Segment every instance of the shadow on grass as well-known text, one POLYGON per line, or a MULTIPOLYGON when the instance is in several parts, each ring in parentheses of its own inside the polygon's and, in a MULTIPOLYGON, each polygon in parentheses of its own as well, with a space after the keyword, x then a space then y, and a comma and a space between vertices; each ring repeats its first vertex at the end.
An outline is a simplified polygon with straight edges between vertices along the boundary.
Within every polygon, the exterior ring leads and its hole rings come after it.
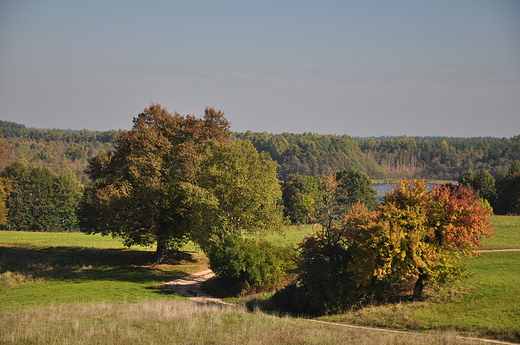
MULTIPOLYGON (((10 272, 31 280, 65 280, 75 282, 96 281, 116 281, 138 283, 150 283, 154 284, 179 278, 187 274, 175 265, 153 265, 154 253, 150 251, 141 251, 121 249, 105 249, 78 247, 51 247, 39 249, 20 247, 12 247, 0 246, 0 275, 6 272, 10 272)), ((179 263, 188 261, 195 262, 190 252, 183 252, 179 259, 179 263)), ((158 286, 148 288, 159 294, 171 294, 170 290, 158 286)))

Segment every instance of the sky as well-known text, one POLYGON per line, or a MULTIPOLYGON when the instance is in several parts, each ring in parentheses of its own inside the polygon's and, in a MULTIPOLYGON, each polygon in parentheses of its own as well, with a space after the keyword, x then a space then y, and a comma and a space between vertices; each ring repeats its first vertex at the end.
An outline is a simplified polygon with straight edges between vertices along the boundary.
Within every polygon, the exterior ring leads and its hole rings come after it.
POLYGON ((520 0, 354 1, 309 1, 303 0, 221 1, 140 1, 0 0, 0 120, 17 122, 28 127, 96 130, 131 129, 133 118, 152 103, 160 103, 171 112, 201 116, 207 106, 224 111, 233 131, 345 134, 356 137, 379 136, 400 136, 511 137, 520 134, 520 0))

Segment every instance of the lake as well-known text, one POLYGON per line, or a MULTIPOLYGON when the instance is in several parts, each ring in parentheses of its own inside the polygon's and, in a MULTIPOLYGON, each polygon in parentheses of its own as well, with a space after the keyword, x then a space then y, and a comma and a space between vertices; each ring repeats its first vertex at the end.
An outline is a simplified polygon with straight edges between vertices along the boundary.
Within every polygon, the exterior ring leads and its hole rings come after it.
MULTIPOLYGON (((377 191, 377 198, 380 202, 384 197, 386 192, 389 190, 393 189, 393 188, 392 184, 388 183, 383 183, 385 184, 373 184, 374 189, 377 191)), ((436 186, 440 184, 436 183, 429 183, 428 186, 427 190, 431 190, 432 189, 436 186)))

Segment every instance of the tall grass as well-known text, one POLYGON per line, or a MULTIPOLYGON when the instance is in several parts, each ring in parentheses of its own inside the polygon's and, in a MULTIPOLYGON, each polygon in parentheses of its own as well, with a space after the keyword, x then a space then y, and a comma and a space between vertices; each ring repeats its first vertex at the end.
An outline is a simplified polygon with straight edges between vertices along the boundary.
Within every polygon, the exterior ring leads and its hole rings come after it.
POLYGON ((218 305, 200 304, 178 300, 134 303, 105 303, 59 306, 29 309, 24 311, 0 313, 0 343, 5 344, 191 344, 421 344, 429 343, 444 344, 479 344, 480 342, 458 338, 454 335, 410 334, 386 333, 311 322, 307 320, 271 316, 257 312, 248 314, 243 308, 218 305))

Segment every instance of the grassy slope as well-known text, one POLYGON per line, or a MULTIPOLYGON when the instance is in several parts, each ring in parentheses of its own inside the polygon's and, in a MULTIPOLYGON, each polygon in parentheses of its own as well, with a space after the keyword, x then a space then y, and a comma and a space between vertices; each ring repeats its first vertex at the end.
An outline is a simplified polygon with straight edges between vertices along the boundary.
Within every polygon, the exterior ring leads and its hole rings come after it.
POLYGON ((44 308, 36 308, 15 312, 0 313, 0 343, 5 344, 149 344, 332 344, 420 344, 428 343, 445 344, 480 344, 475 341, 460 339, 451 334, 445 335, 417 335, 379 332, 310 322, 306 320, 271 316, 260 313, 249 313, 240 307, 197 304, 190 302, 178 300, 129 304, 102 303, 83 305, 59 306, 44 308))
MULTIPOLYGON (((150 248, 136 248, 124 249, 118 241, 106 237, 85 235, 76 233, 48 233, 0 232, 0 328, 16 316, 28 319, 41 319, 40 314, 50 313, 48 307, 41 309, 36 307, 53 305, 60 310, 91 306, 88 312, 79 312, 77 324, 98 325, 98 321, 107 305, 99 302, 137 302, 157 300, 162 304, 180 303, 178 296, 160 288, 161 282, 199 270, 206 264, 205 259, 197 253, 193 253, 199 261, 167 266, 155 266, 147 263, 152 253, 150 248), (31 258, 29 268, 21 264, 20 258, 31 258)), ((453 329, 461 332, 519 341, 520 329, 520 276, 517 269, 520 265, 520 253, 485 253, 482 257, 468 260, 468 264, 476 274, 455 289, 465 296, 445 302, 406 303, 388 306, 378 306, 323 319, 339 322, 364 324, 374 326, 416 330, 439 329, 453 329)), ((503 248, 520 247, 520 217, 494 217, 497 226, 496 237, 484 242, 485 248, 503 248)), ((109 325, 94 334, 84 336, 93 340, 98 334, 103 340, 103 333, 109 329, 124 327, 130 335, 120 343, 132 342, 143 334, 135 334, 136 322, 122 318, 117 326, 109 325)), ((280 243, 294 243, 313 232, 308 227, 291 231, 284 237, 272 235, 271 240, 280 243)), ((247 318, 252 317, 259 318, 265 316, 245 316, 239 313, 221 317, 249 330, 247 318)), ((160 327, 154 331, 164 335, 156 339, 169 340, 173 331, 164 330, 160 324, 148 325, 148 321, 142 319, 138 322, 144 328, 160 327)), ((215 322, 203 319, 200 325, 210 333, 218 334, 223 321, 215 322)), ((399 340, 386 336, 376 342, 387 343, 424 343, 424 337, 417 342, 414 337, 399 340)), ((21 329, 8 328, 8 332, 14 339, 39 337, 38 333, 13 335, 21 329)), ((330 340, 323 337, 314 342, 309 334, 310 340, 294 343, 326 343, 330 340)), ((448 336, 447 340, 438 339, 433 342, 459 343, 459 339, 448 336)), ((216 341, 211 336, 205 340, 186 338, 186 342, 216 341)), ((133 304, 118 304, 118 310, 132 309, 133 304)), ((332 339, 329 343, 343 342, 347 339, 358 339, 358 334, 352 338, 332 339)), ((243 343, 244 338, 236 334, 236 340, 229 343, 243 343)), ((315 332, 322 332, 308 325, 301 328, 315 332)), ((287 339, 283 342, 275 336, 273 343, 291 343, 287 339)), ((70 331, 64 328, 63 343, 70 331)), ((154 341, 139 338, 144 343, 154 343, 154 341)), ((251 337, 246 342, 253 343, 254 335, 247 335, 251 337)), ((295 334, 305 334, 297 327, 295 334)), ((35 323, 36 329, 44 324, 35 323)), ((269 327, 288 327, 278 325, 269 327)), ((50 322, 59 323, 51 318, 50 322)))
POLYGON ((483 240, 483 249, 499 249, 516 248, 520 248, 520 216, 493 216, 492 221, 495 227, 495 235, 491 239, 487 239, 487 238, 483 240))

